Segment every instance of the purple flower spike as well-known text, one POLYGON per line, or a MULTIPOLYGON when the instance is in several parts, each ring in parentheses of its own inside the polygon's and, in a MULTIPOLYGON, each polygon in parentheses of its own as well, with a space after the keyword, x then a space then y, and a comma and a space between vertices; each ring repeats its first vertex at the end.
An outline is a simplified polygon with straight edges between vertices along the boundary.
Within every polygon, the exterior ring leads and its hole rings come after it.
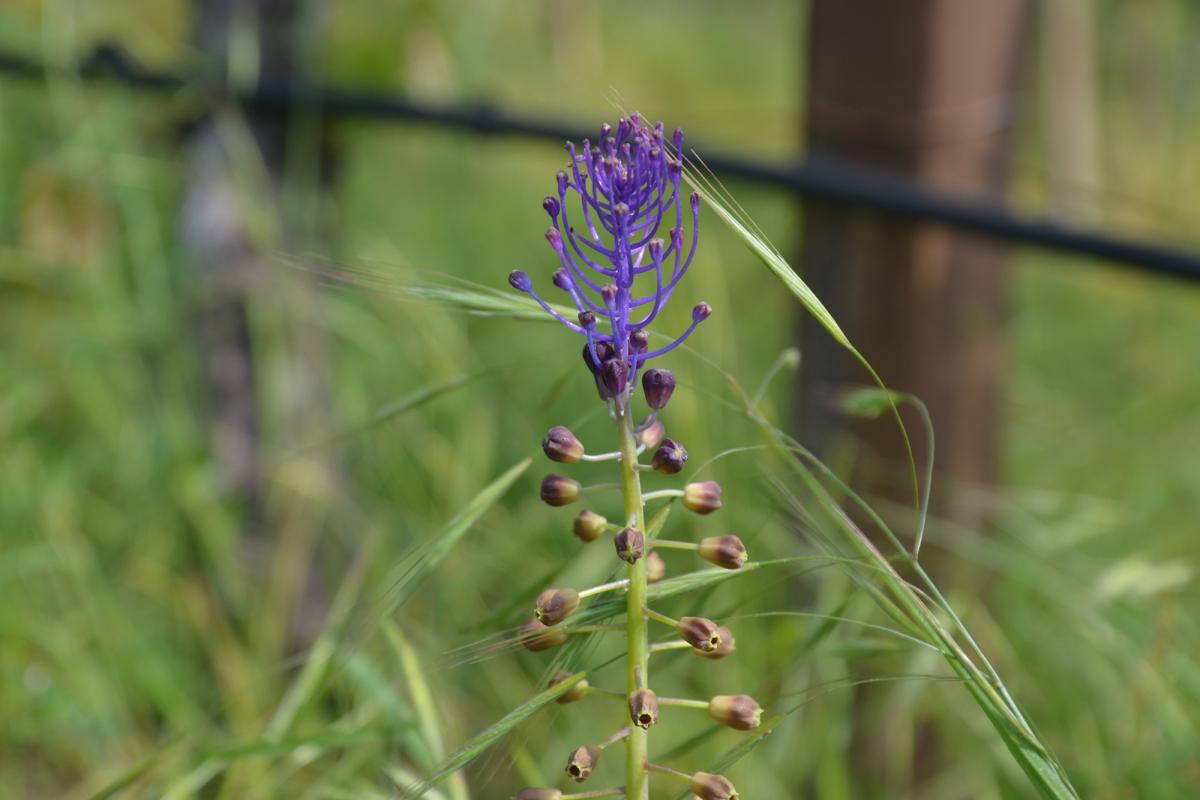
POLYGON ((667 346, 650 351, 647 327, 659 315, 690 266, 695 255, 699 228, 699 195, 686 193, 683 183, 684 141, 682 129, 675 129, 668 140, 664 124, 650 125, 635 113, 612 126, 602 125, 596 142, 567 143, 569 159, 565 169, 556 174, 556 193, 545 198, 542 204, 553 225, 545 234, 559 261, 552 283, 567 294, 577 313, 578 324, 535 294, 525 273, 513 273, 509 282, 518 290, 529 294, 555 319, 587 339, 582 355, 603 396, 624 407, 648 362, 680 345, 712 311, 705 303, 694 307, 691 325, 667 346), (690 216, 690 243, 684 228, 685 216, 690 216))

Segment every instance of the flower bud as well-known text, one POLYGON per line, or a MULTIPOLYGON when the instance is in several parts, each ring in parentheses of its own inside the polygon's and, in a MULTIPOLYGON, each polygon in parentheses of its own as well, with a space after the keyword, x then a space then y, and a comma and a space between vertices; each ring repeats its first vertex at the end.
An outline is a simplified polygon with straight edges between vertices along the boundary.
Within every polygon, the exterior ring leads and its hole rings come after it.
POLYGON ((597 323, 597 319, 593 311, 585 310, 578 313, 577 318, 580 326, 586 329, 591 329, 595 327, 597 323))
POLYGON ((690 205, 693 212, 694 213, 698 212, 700 205, 700 196, 698 192, 693 192, 690 197, 690 205))
POLYGON ((638 354, 645 353, 649 347, 649 334, 644 330, 638 330, 630 334, 629 341, 630 351, 634 354, 638 354))
POLYGON ((562 792, 556 789, 544 788, 524 788, 515 795, 513 800, 560 800, 563 796, 562 792))
POLYGON ((567 173, 564 171, 559 171, 556 176, 558 190, 560 194, 565 194, 569 183, 569 179, 567 173))
POLYGON ((605 306, 610 308, 615 304, 618 292, 618 287, 615 285, 610 283, 600 288, 600 296, 605 306))
POLYGON ((513 288, 523 292, 529 292, 532 287, 531 280, 525 272, 518 270, 513 270, 508 277, 508 281, 513 288))
POLYGON ((617 534, 614 540, 616 552, 620 559, 634 565, 644 554, 645 541, 642 532, 635 528, 626 527, 617 534))
POLYGON ((599 374, 602 364, 613 356, 614 352, 612 345, 607 342, 594 342, 594 346, 596 359, 592 358, 592 347, 586 344, 584 345, 582 353, 584 361, 590 371, 594 374, 599 374))
POLYGON ((550 196, 546 196, 543 201, 543 207, 552 219, 557 217, 560 209, 559 199, 550 196))
POLYGON ((637 443, 648 449, 655 447, 662 441, 665 435, 665 425, 661 420, 656 419, 636 434, 637 443))
POLYGON ((714 480, 685 484, 682 502, 685 508, 699 514, 706 515, 722 507, 722 487, 714 480))
POLYGON ((575 519, 573 525, 573 534, 586 543, 594 541, 604 534, 607 524, 606 518, 595 512, 584 509, 575 519))
POLYGON ((699 554, 704 560, 726 569, 739 569, 744 566, 747 556, 746 548, 738 536, 730 535, 725 535, 717 537, 707 537, 701 540, 699 547, 699 554))
POLYGON ((664 560, 656 551, 652 551, 646 557, 646 574, 648 583, 654 583, 662 580, 666 572, 666 566, 664 560))
POLYGON ((573 281, 566 268, 560 268, 553 273, 552 280, 555 286, 564 291, 570 291, 573 285, 573 281))
POLYGON ((518 631, 518 637, 522 645, 527 649, 533 652, 537 652, 556 647, 566 642, 568 635, 566 631, 560 628, 546 627, 536 618, 531 618, 521 625, 518 631))
POLYGON ((688 459, 687 449, 669 437, 664 439, 652 457, 651 464, 654 470, 660 473, 669 475, 678 473, 682 470, 688 459))
MULTIPOLYGON (((556 704, 568 704, 576 702, 584 698, 587 694, 590 687, 587 679, 582 679, 572 685, 570 689, 556 699, 556 704)), ((549 684, 552 687, 571 677, 572 673, 565 671, 559 671, 554 675, 549 684)))
POLYGON ((540 594, 535 603, 535 614, 537 618, 543 625, 552 626, 562 622, 578 608, 580 602, 579 593, 572 589, 547 589, 540 594))
POLYGON ((713 660, 719 660, 731 654, 735 649, 735 641, 731 631, 726 627, 722 626, 717 628, 721 639, 720 644, 714 649, 710 651, 705 651, 693 649, 691 652, 696 655, 713 660))
POLYGON ((751 696, 743 695, 716 696, 711 699, 709 706, 710 715, 719 723, 738 730, 750 730, 758 727, 761 723, 762 709, 751 696))
POLYGON ((653 262, 656 262, 661 260, 664 250, 664 241, 660 238, 654 238, 649 242, 648 249, 649 254, 653 262))
POLYGON ((593 745, 581 745, 569 757, 566 767, 566 774, 577 782, 583 782, 589 777, 599 760, 601 753, 600 749, 593 745))
POLYGON ((581 486, 577 481, 560 475, 550 474, 543 479, 540 490, 541 499, 550 506, 563 506, 575 502, 579 497, 581 486))
POLYGON ((698 772, 691 776, 691 789, 700 800, 739 800, 739 795, 731 782, 722 776, 709 773, 698 772))
POLYGON ((563 250, 563 244, 561 235, 558 230, 551 228, 545 232, 545 237, 555 251, 561 253, 563 250))
POLYGON ((659 713, 659 707, 656 694, 650 689, 640 689, 629 695, 629 704, 631 720, 635 726, 647 729, 657 722, 659 713))
POLYGON ((569 429, 563 426, 551 427, 542 443, 544 454, 551 460, 562 463, 576 463, 581 459, 585 451, 583 445, 569 429))
POLYGON ((624 391, 628 378, 628 368, 626 362, 616 357, 609 359, 602 364, 599 375, 602 389, 607 392, 609 396, 615 396, 620 394, 624 391))
POLYGON ((706 652, 711 652, 717 649, 722 643, 720 629, 713 621, 699 617, 683 617, 678 622, 676 629, 680 637, 691 645, 695 649, 706 652))
POLYGON ((705 302, 701 302, 694 307, 692 313, 693 321, 700 322, 708 318, 712 312, 711 306, 705 302))
POLYGON ((647 404, 653 409, 661 409, 666 406, 676 386, 676 382, 672 372, 665 369, 649 369, 643 374, 642 384, 647 404))

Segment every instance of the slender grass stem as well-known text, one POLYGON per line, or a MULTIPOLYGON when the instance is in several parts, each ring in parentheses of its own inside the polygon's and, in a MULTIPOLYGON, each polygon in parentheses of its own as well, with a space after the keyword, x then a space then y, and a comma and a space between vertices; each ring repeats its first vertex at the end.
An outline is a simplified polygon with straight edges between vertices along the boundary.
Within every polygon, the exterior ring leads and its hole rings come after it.
MULTIPOLYGON (((646 559, 639 559, 628 567, 627 618, 627 692, 631 694, 649 682, 649 654, 647 624, 643 611, 647 597, 646 559)), ((645 500, 641 490, 639 473, 636 469, 638 452, 631 410, 627 404, 616 408, 616 420, 621 460, 621 484, 626 518, 632 520, 637 530, 645 532, 644 506, 645 500)), ((625 800, 649 800, 649 782, 645 768, 648 758, 648 730, 639 727, 632 729, 627 740, 626 757, 626 779, 624 794, 625 800)))

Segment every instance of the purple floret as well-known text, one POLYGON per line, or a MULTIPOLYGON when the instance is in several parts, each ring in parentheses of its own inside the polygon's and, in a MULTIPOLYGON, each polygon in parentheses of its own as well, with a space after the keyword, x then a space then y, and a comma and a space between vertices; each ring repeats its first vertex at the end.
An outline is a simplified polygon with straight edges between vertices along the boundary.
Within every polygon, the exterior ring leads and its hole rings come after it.
POLYGON ((516 289, 529 294, 555 318, 587 339, 585 354, 591 370, 601 376, 605 388, 617 395, 636 385, 636 376, 646 362, 677 347, 708 314, 707 303, 696 307, 692 323, 680 337, 663 347, 649 351, 643 329, 657 317, 693 260, 698 239, 699 197, 694 192, 686 199, 692 222, 691 242, 686 245, 683 225, 684 199, 681 189, 683 132, 677 129, 670 144, 665 142, 662 122, 651 128, 636 114, 620 120, 615 131, 606 123, 595 146, 585 139, 578 155, 574 142, 566 145, 571 158, 567 170, 557 174, 557 199, 548 196, 542 204, 554 226, 545 234, 561 264, 552 281, 570 296, 584 324, 577 324, 554 312, 526 281, 510 281, 516 289), (643 274, 648 289, 652 272, 654 292, 637 295, 634 279, 643 274), (568 195, 574 195, 576 210, 569 209, 568 195))

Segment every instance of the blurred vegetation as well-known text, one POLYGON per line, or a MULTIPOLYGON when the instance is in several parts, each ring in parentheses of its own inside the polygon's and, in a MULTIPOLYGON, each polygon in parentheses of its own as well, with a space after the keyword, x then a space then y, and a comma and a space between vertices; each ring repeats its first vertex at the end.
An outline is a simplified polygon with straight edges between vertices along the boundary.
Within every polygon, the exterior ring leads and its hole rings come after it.
MULTIPOLYGON (((607 561, 580 557, 565 514, 536 502, 537 463, 418 587, 391 625, 377 611, 398 568, 500 474, 531 454, 549 424, 570 423, 589 443, 608 435, 571 338, 546 325, 468 316, 404 297, 402 286, 459 276, 497 287, 515 266, 544 281, 550 270, 540 203, 563 156, 545 143, 486 141, 419 126, 338 125, 333 192, 309 210, 332 235, 266 250, 250 304, 264 465, 266 555, 245 553, 246 508, 229 498, 210 452, 206 396, 194 337, 195 277, 180 243, 180 128, 194 111, 186 100, 145 97, 60 76, 33 83, 0 78, 0 482, 0 710, 0 796, 85 798, 109 788, 119 797, 383 797, 536 692, 547 659, 520 651, 466 659, 459 650, 518 623, 541 587, 603 579, 607 561), (284 701, 323 630, 337 633, 319 689, 298 709, 284 701), (299 430, 289 424, 305 370, 328 371, 327 415, 299 430), (318 278, 363 269, 369 286, 318 278)), ((1193 286, 1016 249, 1004 487, 979 490, 995 524, 987 534, 932 525, 928 537, 950 555, 941 569, 954 603, 1087 798, 1168 798, 1200 795, 1200 679, 1195 537, 1200 508, 1199 290, 1193 286)), ((389 89, 449 102, 484 99, 593 124, 617 116, 610 98, 686 128, 694 141, 777 157, 793 152, 802 126, 803 4, 582 3, 365 1, 328 4, 318 68, 338 84, 389 89)), ((914 797, 1028 797, 1026 783, 959 685, 915 676, 948 674, 936 656, 865 628, 809 618, 760 617, 737 623, 738 656, 701 671, 658 669, 676 694, 745 690, 776 706, 811 695, 811 701, 729 774, 747 797, 878 797, 905 797, 918 732, 939 731, 938 775, 914 797), (847 745, 853 724, 878 725, 889 785, 872 785, 847 745), (898 678, 864 715, 847 680, 898 678)), ((1101 183, 1093 191, 1104 225, 1196 245, 1188 213, 1200 167, 1192 148, 1200 118, 1193 48, 1200 16, 1190 3, 1097 4, 1101 183)), ((682 328, 691 301, 706 299, 717 309, 695 346, 672 361, 682 386, 666 416, 698 464, 728 448, 757 442, 754 427, 722 403, 731 390, 707 358, 753 390, 795 333, 795 303, 709 215, 697 268, 662 329, 682 328)), ((141 63, 167 68, 194 63, 189 4, 12 0, 0 8, 0 45, 63 62, 116 39, 141 63)), ((466 771, 473 797, 500 798, 521 784, 556 781, 567 750, 620 708, 544 711, 466 771)), ((703 598, 711 614, 796 610, 880 623, 878 612, 839 571, 804 568, 720 586, 703 598)), ((727 505, 716 518, 668 523, 740 532, 756 558, 805 552, 765 479, 780 468, 749 453, 719 459, 708 473, 726 485, 727 505)), ((796 252, 801 210, 780 194, 730 187, 784 253, 796 252)), ((1046 202, 1036 111, 1025 120, 1013 198, 1031 212, 1046 202)), ((707 764, 739 741, 729 730, 691 741, 687 764, 707 764)), ((795 388, 786 374, 770 385, 767 410, 786 427, 795 388)), ((661 724, 656 747, 672 749, 696 735, 694 726, 661 724)), ((694 597, 663 609, 697 611, 694 597)), ((672 574, 692 565, 668 553, 672 574)), ((618 775, 607 763, 593 781, 618 775)))

